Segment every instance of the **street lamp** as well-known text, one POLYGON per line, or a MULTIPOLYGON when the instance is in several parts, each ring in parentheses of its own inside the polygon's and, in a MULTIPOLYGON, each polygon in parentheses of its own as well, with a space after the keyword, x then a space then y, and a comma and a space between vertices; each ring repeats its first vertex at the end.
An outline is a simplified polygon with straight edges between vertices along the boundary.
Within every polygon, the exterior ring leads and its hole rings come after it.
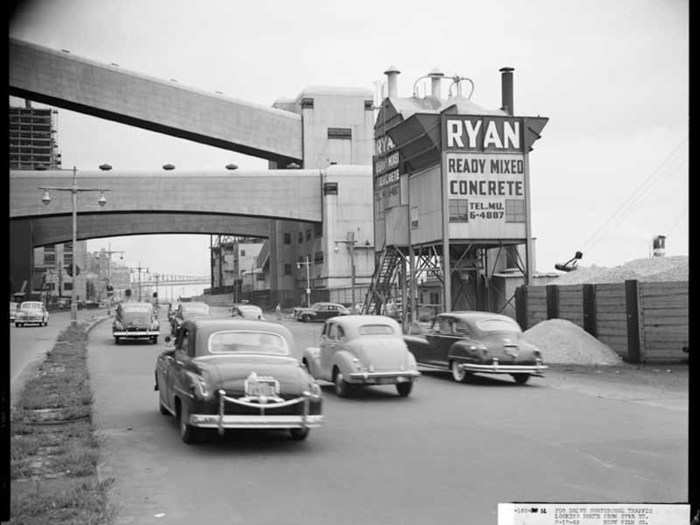
POLYGON ((334 252, 338 254, 338 244, 345 244, 350 254, 351 270, 351 284, 352 310, 354 314, 356 303, 355 289, 356 283, 356 270, 354 252, 357 241, 354 236, 354 232, 348 232, 346 240, 336 240, 335 243, 334 252))
POLYGON ((311 291, 310 284, 310 272, 309 268, 311 263, 307 254, 304 262, 297 262, 297 269, 301 269, 302 265, 306 266, 306 289, 305 291, 307 299, 307 307, 310 307, 310 295, 311 291))
POLYGON ((100 188, 82 188, 78 187, 76 178, 77 174, 77 170, 74 165, 73 172, 72 183, 70 187, 39 187, 39 189, 44 191, 41 201, 46 205, 49 205, 51 201, 50 191, 65 191, 71 193, 72 215, 72 245, 73 249, 72 264, 72 269, 73 285, 71 291, 71 320, 72 324, 77 324, 77 299, 75 282, 76 274, 76 255, 77 233, 77 197, 79 192, 99 192, 100 196, 97 202, 102 208, 107 202, 103 192, 112 190, 100 188))

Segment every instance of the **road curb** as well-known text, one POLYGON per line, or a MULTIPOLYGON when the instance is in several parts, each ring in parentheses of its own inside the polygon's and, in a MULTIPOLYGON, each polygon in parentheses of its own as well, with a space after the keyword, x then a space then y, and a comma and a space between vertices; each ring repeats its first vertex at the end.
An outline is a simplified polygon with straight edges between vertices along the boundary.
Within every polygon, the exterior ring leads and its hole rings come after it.
POLYGON ((106 315, 99 317, 91 322, 85 329, 87 335, 96 325, 110 318, 112 316, 106 315))

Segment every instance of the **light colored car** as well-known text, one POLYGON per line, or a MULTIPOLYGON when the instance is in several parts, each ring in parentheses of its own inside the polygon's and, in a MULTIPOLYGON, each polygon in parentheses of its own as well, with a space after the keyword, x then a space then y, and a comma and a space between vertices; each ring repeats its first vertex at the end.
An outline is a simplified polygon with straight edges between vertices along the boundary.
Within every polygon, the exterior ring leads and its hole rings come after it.
POLYGON ((235 317, 245 319, 250 319, 265 320, 262 309, 256 305, 246 304, 235 304, 232 310, 232 316, 235 317))
POLYGON ((401 328, 396 321, 386 316, 372 315, 345 315, 329 319, 325 322, 318 347, 307 347, 303 353, 302 362, 313 377, 334 382, 336 394, 343 398, 352 394, 354 388, 364 385, 395 385, 400 396, 405 397, 410 394, 414 381, 420 376, 415 359, 404 342, 401 328))
POLYGON ((113 335, 116 344, 125 339, 148 339, 152 344, 156 344, 160 331, 159 321, 151 303, 143 302, 127 302, 119 304, 115 312, 115 317, 113 323, 113 335))
POLYGON ((16 313, 14 322, 17 327, 23 326, 29 324, 36 324, 40 326, 45 326, 48 324, 49 314, 44 304, 39 301, 26 301, 21 303, 16 313))

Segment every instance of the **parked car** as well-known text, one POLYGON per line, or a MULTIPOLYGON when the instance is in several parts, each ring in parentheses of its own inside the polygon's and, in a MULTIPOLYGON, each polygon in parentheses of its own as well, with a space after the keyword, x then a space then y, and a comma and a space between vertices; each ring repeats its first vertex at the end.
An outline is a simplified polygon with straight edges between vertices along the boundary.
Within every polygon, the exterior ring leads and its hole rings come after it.
POLYGON ((245 319, 252 319, 263 320, 265 319, 261 308, 255 305, 247 304, 235 304, 232 310, 232 316, 245 319))
POLYGON ((10 300, 9 307, 9 314, 10 322, 14 322, 17 314, 17 311, 19 307, 19 303, 11 301, 10 300))
POLYGON ((311 305, 311 307, 301 309, 295 314, 298 320, 303 322, 316 321, 322 321, 334 317, 342 315, 350 315, 351 312, 341 304, 326 302, 319 302, 311 305))
POLYGON ((112 330, 115 343, 119 344, 122 339, 149 339, 152 344, 156 344, 160 333, 158 317, 151 303, 145 302, 125 302, 119 304, 115 311, 112 330))
POLYGON ((300 363, 300 356, 290 331, 280 324, 257 320, 200 318, 184 322, 175 341, 175 347, 160 354, 157 359, 155 371, 155 388, 158 392, 161 414, 171 414, 178 419, 181 439, 186 443, 198 442, 206 429, 217 429, 221 435, 227 429, 253 428, 288 429, 293 440, 306 439, 310 428, 318 427, 323 423, 321 389, 300 363))
POLYGON ((525 341, 519 325, 509 317, 493 313, 473 311, 461 311, 438 314, 426 336, 403 336, 406 343, 420 365, 428 368, 451 371, 453 379, 458 382, 464 382, 471 373, 510 374, 518 384, 525 384, 531 376, 542 376, 544 370, 548 368, 543 362, 541 352, 533 345, 525 341))
POLYGON ((184 321, 201 317, 206 317, 210 315, 210 308, 205 302, 181 302, 178 306, 175 312, 170 318, 171 328, 171 335, 175 336, 180 327, 184 321))
POLYGON ((15 314, 15 326, 18 327, 30 324, 36 324, 40 326, 45 326, 48 324, 49 314, 43 302, 37 301, 25 301, 20 304, 15 314))
POLYGON ((416 361, 403 339, 400 325, 394 320, 386 316, 372 315, 349 315, 330 319, 325 322, 318 347, 305 348, 302 361, 313 377, 334 382, 336 394, 343 398, 352 394, 354 388, 363 385, 380 385, 393 384, 402 397, 408 396, 412 389, 413 383, 420 374, 417 369, 416 361))

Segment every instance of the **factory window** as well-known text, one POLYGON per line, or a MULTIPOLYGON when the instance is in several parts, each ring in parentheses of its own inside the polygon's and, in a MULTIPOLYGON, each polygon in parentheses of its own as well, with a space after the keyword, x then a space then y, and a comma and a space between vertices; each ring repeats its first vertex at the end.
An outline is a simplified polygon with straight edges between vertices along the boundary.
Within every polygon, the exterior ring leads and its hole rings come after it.
POLYGON ((303 232, 299 231, 301 232, 298 232, 298 243, 303 243, 304 239, 303 232))
POLYGON ((240 254, 240 256, 245 256, 245 250, 241 249, 240 254))
POLYGON ((327 182, 323 184, 323 194, 326 195, 338 195, 338 183, 336 182, 327 182))
POLYGON ((314 235, 317 239, 318 238, 322 237, 322 232, 323 232, 322 228, 322 224, 315 224, 314 227, 314 235))
POLYGON ((328 128, 327 135, 328 139, 346 139, 348 140, 352 138, 352 132, 351 128, 328 128))
POLYGON ((505 221, 508 223, 521 223, 526 221, 525 204, 524 199, 505 199, 505 221))
POLYGON ((291 275, 292 271, 292 265, 290 264, 285 264, 284 267, 284 275, 291 275))
POLYGON ((316 251, 314 257, 314 263, 317 264, 323 264, 324 260, 324 255, 323 251, 316 251))
POLYGON ((311 240, 311 229, 307 229, 306 232, 306 239, 307 241, 311 240))
POLYGON ((291 244, 291 234, 289 233, 284 233, 284 244, 291 244))
POLYGON ((449 199, 449 218, 450 222, 468 222, 468 200, 458 199, 449 199))
POLYGON ((63 282, 63 287, 64 291, 71 291, 73 286, 73 283, 71 282, 65 282, 64 284, 63 282))

